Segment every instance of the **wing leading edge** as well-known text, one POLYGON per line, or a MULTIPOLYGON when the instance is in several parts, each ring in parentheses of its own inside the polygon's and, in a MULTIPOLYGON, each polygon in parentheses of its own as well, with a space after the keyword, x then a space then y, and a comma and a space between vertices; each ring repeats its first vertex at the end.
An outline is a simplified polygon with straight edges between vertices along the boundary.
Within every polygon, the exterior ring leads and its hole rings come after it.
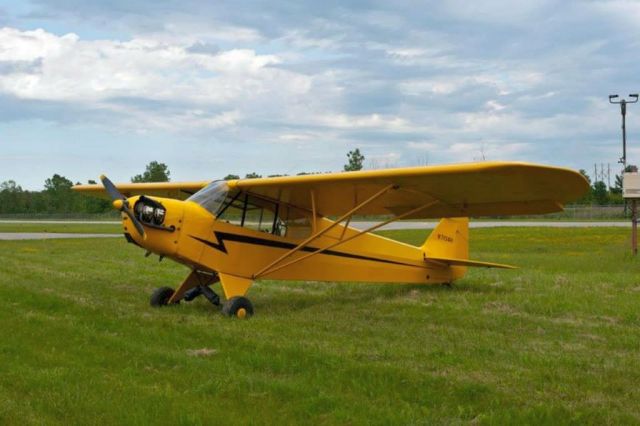
MULTIPOLYGON (((128 197, 136 195, 145 195, 178 199, 185 199, 206 186, 210 181, 200 181, 198 182, 163 182, 141 183, 121 183, 115 185, 119 192, 128 197)), ((71 189, 86 194, 106 198, 108 197, 102 184, 89 184, 87 185, 76 185, 71 189)))

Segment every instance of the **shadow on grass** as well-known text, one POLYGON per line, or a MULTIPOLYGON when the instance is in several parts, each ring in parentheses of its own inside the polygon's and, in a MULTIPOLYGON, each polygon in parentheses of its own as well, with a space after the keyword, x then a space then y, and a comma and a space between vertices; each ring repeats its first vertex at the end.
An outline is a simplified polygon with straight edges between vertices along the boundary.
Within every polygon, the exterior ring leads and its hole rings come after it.
POLYGON ((356 305, 365 305, 374 300, 387 299, 391 301, 395 299, 433 297, 445 299, 456 299, 465 294, 505 294, 514 291, 511 287, 503 285, 498 286, 470 281, 463 281, 449 285, 440 284, 432 285, 340 283, 298 282, 287 283, 279 281, 261 282, 260 287, 249 292, 248 297, 253 304, 256 312, 267 310, 273 312, 285 312, 300 311, 325 306, 330 309, 332 305, 338 305, 346 303, 356 305), (275 292, 273 286, 277 286, 275 292))
MULTIPOLYGON (((256 313, 280 314, 297 312, 325 307, 329 309, 346 304, 360 306, 368 304, 375 300, 386 300, 436 298, 442 301, 457 299, 463 295, 478 294, 506 294, 514 291, 512 286, 489 284, 484 280, 474 279, 465 279, 449 285, 441 284, 424 285, 410 284, 382 284, 354 283, 283 281, 261 281, 254 285, 247 295, 254 307, 256 313)), ((203 315, 221 317, 221 307, 214 306, 201 296, 190 302, 182 301, 176 312, 187 314, 183 309, 187 309, 197 316, 203 315)), ((224 302, 223 292, 218 283, 212 287, 224 302)))

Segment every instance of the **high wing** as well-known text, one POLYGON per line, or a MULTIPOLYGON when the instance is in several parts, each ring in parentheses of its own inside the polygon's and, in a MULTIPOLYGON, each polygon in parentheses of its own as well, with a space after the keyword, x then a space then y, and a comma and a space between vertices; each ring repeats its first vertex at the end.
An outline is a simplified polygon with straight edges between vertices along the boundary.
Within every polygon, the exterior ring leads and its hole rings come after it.
MULTIPOLYGON (((200 181, 198 182, 174 182, 132 183, 116 184, 117 190, 127 197, 135 195, 146 195, 178 199, 184 200, 207 185, 210 181, 200 181)), ((109 198, 102 184, 90 184, 88 185, 77 185, 72 188, 79 192, 104 198, 109 198)))
POLYGON ((279 201, 309 212, 315 210, 321 216, 340 216, 359 205, 356 215, 403 215, 404 219, 416 218, 468 217, 548 213, 562 210, 565 203, 575 200, 588 191, 589 184, 581 174, 569 169, 515 162, 483 162, 463 164, 390 169, 283 177, 233 180, 228 182, 230 189, 243 191, 256 196, 279 201))

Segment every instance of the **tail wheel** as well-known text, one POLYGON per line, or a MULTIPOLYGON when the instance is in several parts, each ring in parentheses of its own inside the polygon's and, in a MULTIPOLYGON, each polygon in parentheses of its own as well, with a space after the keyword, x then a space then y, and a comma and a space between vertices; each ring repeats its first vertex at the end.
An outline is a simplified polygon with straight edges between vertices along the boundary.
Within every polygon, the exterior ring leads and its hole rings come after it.
POLYGON ((161 287, 153 291, 151 295, 150 300, 150 305, 153 307, 159 307, 168 305, 169 299, 173 296, 174 292, 173 288, 167 287, 161 287))
POLYGON ((224 303, 222 309, 223 315, 231 317, 244 318, 248 318, 252 316, 254 312, 253 307, 251 303, 247 298, 241 296, 237 296, 231 298, 224 303))

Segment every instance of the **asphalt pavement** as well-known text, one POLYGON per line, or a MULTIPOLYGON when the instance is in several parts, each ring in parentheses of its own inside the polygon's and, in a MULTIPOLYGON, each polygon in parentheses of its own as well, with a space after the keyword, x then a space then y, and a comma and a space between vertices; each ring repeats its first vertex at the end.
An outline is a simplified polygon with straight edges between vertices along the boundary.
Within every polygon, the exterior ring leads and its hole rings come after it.
POLYGON ((118 237, 122 238, 122 234, 94 234, 72 233, 46 233, 42 232, 34 233, 21 233, 23 232, 9 233, 0 233, 0 240, 31 240, 54 239, 75 239, 98 238, 109 238, 118 237))
MULTIPOLYGON (((631 227, 630 221, 593 221, 589 222, 549 221, 470 221, 470 228, 511 227, 537 227, 570 228, 613 227, 631 227)), ((5 232, 0 234, 0 240, 23 240, 85 238, 107 238, 122 237, 122 234, 95 234, 72 233, 16 232, 5 232)), ((410 222, 394 222, 386 225, 379 229, 383 230, 424 229, 434 229, 438 222, 408 221, 410 222)), ((92 221, 82 222, 76 221, 72 222, 66 221, 12 221, 0 220, 0 223, 28 223, 51 224, 61 223, 88 224, 117 224, 120 222, 106 221, 92 221)), ((350 223, 352 227, 363 230, 375 226, 378 222, 359 221, 350 223)))

